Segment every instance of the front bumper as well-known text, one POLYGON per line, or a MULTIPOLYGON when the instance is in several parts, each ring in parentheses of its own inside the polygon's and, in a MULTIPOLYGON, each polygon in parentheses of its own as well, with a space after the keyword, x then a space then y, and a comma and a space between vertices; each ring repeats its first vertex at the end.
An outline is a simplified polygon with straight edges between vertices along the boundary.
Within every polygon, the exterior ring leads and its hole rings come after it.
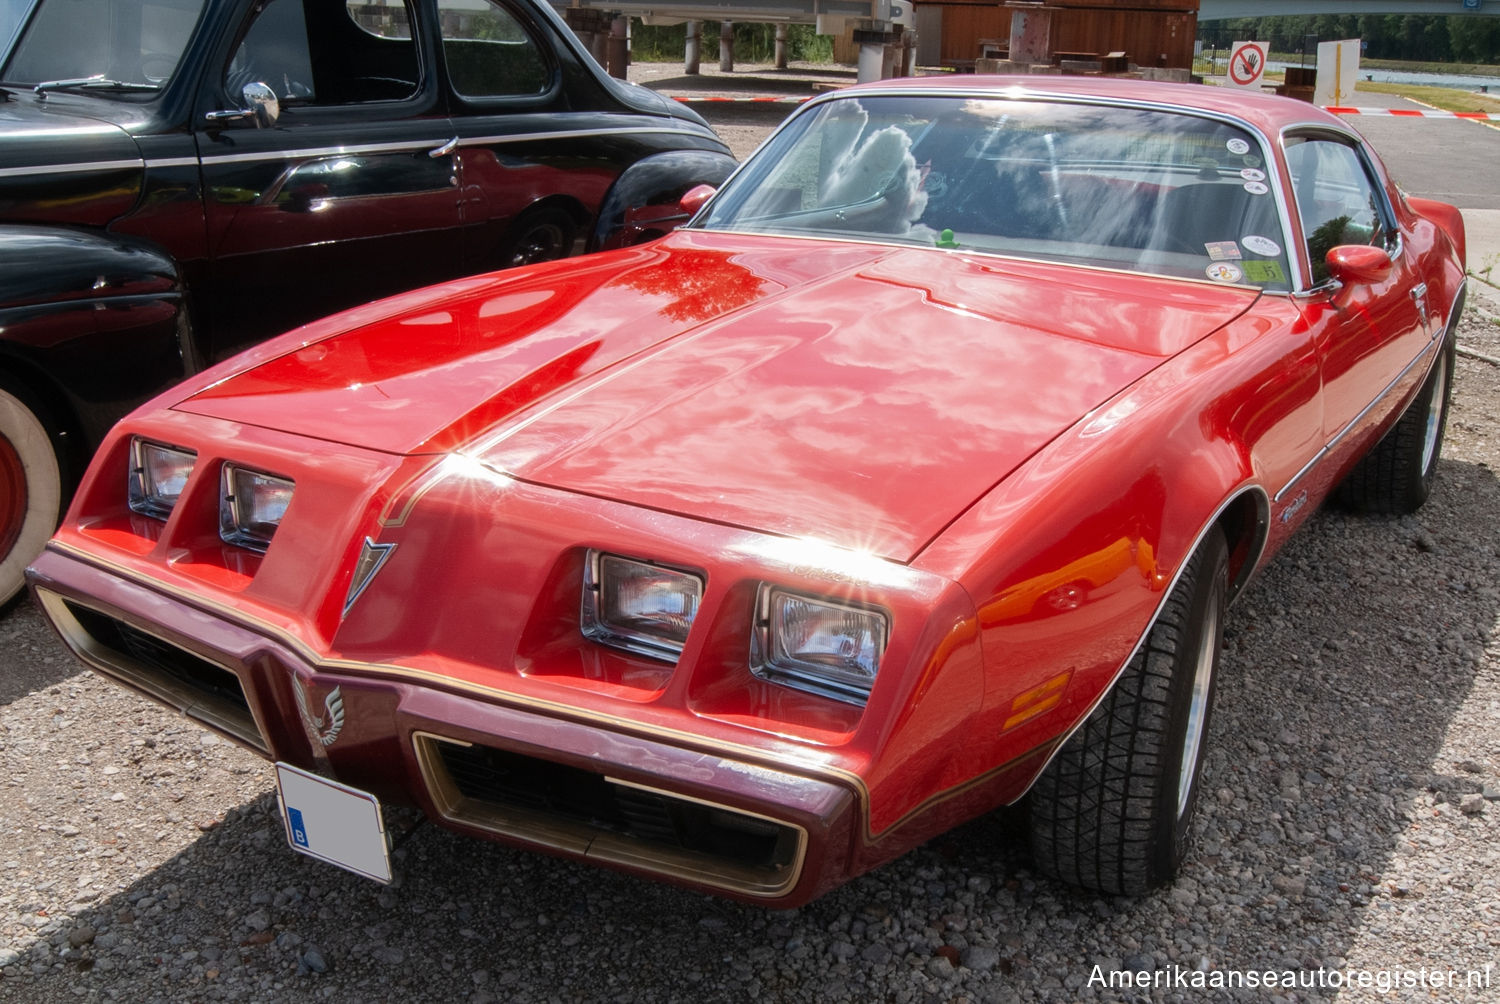
POLYGON ((780 765, 725 757, 687 735, 666 738, 632 733, 627 722, 592 719, 584 711, 532 705, 513 695, 456 687, 438 675, 400 667, 321 658, 287 633, 143 583, 54 544, 35 563, 29 575, 38 600, 69 647, 90 667, 267 756, 318 772, 391 801, 412 804, 452 829, 766 905, 791 906, 808 901, 855 874, 854 847, 863 812, 855 787, 780 765))

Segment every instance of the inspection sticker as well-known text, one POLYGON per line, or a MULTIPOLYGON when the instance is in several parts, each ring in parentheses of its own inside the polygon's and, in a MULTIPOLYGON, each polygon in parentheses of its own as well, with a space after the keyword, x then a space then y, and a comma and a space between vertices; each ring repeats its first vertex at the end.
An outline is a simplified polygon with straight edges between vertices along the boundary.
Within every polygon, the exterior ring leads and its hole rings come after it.
POLYGON ((1243 186, 1246 191, 1253 195, 1265 195, 1269 190, 1268 186, 1262 182, 1252 181, 1246 181, 1243 186))
POLYGON ((1248 167, 1240 170, 1240 175, 1245 181, 1256 182, 1261 182, 1266 180, 1266 173, 1256 168, 1248 167))
POLYGON ((1233 241, 1206 242, 1205 248, 1210 259, 1214 261, 1221 261, 1229 259, 1241 259, 1242 255, 1238 245, 1233 241))
POLYGON ((1218 282, 1229 283, 1238 283, 1244 278, 1244 271, 1237 265, 1231 262, 1217 262, 1209 265, 1204 271, 1208 278, 1218 282))
POLYGON ((1244 235, 1241 241, 1246 249, 1255 254, 1270 257, 1278 256, 1281 252, 1281 246, 1272 239, 1259 235, 1244 235))
POLYGON ((1231 138, 1226 143, 1226 147, 1229 152, 1235 155, 1242 155, 1247 154, 1250 150, 1250 144, 1241 138, 1231 138))
POLYGON ((1285 281, 1286 276, 1280 264, 1275 261, 1249 260, 1243 263, 1243 272, 1248 280, 1256 283, 1279 282, 1285 281))

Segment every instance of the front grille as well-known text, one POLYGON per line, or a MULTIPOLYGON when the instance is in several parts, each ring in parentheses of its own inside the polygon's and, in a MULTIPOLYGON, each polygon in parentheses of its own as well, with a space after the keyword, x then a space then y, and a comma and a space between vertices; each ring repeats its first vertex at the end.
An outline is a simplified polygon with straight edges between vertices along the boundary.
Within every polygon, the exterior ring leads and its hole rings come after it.
MULTIPOLYGON (((54 617, 66 638, 84 660, 97 669, 140 690, 170 706, 263 752, 267 751, 238 676, 227 669, 119 619, 68 600, 58 600, 66 617, 54 617)), ((57 610, 56 602, 48 602, 49 610, 57 610)), ((44 602, 54 599, 44 595, 44 602)))
POLYGON ((795 880, 806 838, 801 828, 737 810, 614 779, 598 773, 500 749, 418 735, 418 753, 434 799, 446 818, 582 855, 761 896, 783 893, 795 880))

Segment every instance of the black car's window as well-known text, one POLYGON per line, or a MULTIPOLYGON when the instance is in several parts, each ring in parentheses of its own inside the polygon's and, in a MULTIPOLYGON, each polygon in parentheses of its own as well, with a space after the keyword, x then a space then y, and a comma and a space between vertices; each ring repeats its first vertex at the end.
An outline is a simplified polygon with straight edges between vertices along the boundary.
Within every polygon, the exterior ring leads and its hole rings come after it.
POLYGON ((75 80, 92 93, 111 98, 152 93, 165 85, 175 71, 204 6, 204 0, 42 0, 24 34, 18 40, 1 76, 7 82, 34 84, 75 80))
POLYGON ((408 98, 418 90, 420 73, 416 47, 411 37, 409 9, 401 2, 337 5, 300 0, 266 0, 259 9, 225 71, 225 88, 231 99, 238 97, 247 83, 258 82, 269 85, 283 103, 291 105, 336 105, 408 98))
POLYGON ((551 72, 540 48, 513 14, 502 5, 491 0, 438 0, 444 56, 450 81, 455 92, 463 97, 479 99, 538 95, 546 91, 551 83, 551 72))
POLYGON ((713 202, 701 227, 917 244, 1079 263, 1283 290, 1291 288, 1282 219, 1259 138, 1231 123, 1197 115, 1153 109, 963 96, 864 95, 829 100, 795 117, 713 202))
POLYGON ((1330 277, 1325 257, 1333 247, 1352 244, 1377 246, 1389 250, 1393 233, 1377 187, 1357 150, 1347 143, 1334 139, 1295 137, 1287 140, 1286 158, 1306 242, 1315 284, 1330 277))

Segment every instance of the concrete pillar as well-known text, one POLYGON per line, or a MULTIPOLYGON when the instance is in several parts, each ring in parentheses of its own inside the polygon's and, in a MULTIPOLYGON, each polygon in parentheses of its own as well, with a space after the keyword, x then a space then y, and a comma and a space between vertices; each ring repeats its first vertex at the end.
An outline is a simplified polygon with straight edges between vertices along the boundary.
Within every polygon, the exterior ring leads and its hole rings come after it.
POLYGON ((860 42, 857 67, 857 82, 864 83, 884 79, 883 75, 886 47, 882 42, 860 42))
POLYGON ((775 26, 775 42, 774 46, 775 64, 776 69, 786 69, 788 65, 788 30, 786 24, 782 23, 775 26))
POLYGON ((1051 31, 1053 16, 1056 8, 1047 7, 1042 3, 1023 0, 1012 0, 1003 6, 1011 12, 1009 44, 1009 59, 1013 62, 1050 64, 1052 56, 1051 31))
POLYGON ((734 68, 733 51, 733 24, 728 21, 722 21, 720 32, 720 72, 732 72, 734 68))
POLYGON ((618 79, 627 79, 629 59, 629 19, 625 17, 617 17, 612 20, 607 41, 607 69, 609 74, 618 79))
POLYGON ((684 70, 686 75, 698 75, 700 71, 700 47, 702 31, 701 22, 694 20, 686 21, 686 40, 684 70))

